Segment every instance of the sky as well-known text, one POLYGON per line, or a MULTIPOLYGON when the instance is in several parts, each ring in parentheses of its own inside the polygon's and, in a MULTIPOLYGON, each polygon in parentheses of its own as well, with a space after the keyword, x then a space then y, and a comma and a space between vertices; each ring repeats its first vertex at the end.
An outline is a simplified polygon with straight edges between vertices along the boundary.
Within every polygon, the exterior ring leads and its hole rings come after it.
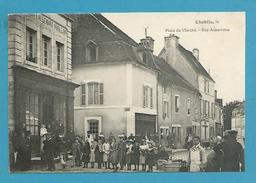
POLYGON ((152 37, 155 41, 154 48, 154 54, 158 55, 161 50, 164 46, 164 38, 170 34, 176 34, 179 38, 179 43, 188 50, 195 48, 199 48, 199 60, 206 70, 209 71, 215 82, 215 88, 218 92, 218 98, 223 98, 224 103, 236 100, 245 100, 245 14, 242 12, 237 12, 189 13, 180 13, 103 13, 104 16, 120 29, 137 42, 141 39, 145 37, 145 27, 147 30, 147 35, 152 37))

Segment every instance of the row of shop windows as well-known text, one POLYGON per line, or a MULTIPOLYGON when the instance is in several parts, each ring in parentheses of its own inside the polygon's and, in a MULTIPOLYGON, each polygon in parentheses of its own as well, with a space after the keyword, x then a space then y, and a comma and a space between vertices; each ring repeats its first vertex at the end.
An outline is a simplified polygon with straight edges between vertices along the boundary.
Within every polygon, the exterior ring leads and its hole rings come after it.
MULTIPOLYGON (((38 42, 37 37, 37 31, 27 27, 26 30, 26 60, 35 63, 39 63, 39 61, 37 57, 37 46, 38 42)), ((41 46, 42 54, 42 62, 41 60, 42 65, 46 66, 47 67, 51 67, 53 62, 52 61, 52 51, 53 51, 51 38, 46 36, 47 35, 42 35, 41 39, 42 41, 41 46)), ((64 70, 64 44, 61 43, 56 41, 55 45, 56 53, 56 58, 55 56, 56 62, 56 67, 58 71, 63 72, 64 70)))

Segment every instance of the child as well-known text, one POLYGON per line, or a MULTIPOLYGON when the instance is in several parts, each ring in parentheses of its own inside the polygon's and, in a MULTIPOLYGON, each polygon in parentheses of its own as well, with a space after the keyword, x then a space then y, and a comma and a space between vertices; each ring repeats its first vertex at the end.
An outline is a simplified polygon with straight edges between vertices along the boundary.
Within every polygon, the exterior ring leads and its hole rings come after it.
POLYGON ((110 145, 108 141, 108 140, 107 138, 103 144, 103 163, 105 164, 105 168, 107 169, 110 168, 110 163, 108 162, 110 150, 110 145))
POLYGON ((95 153, 96 145, 97 145, 95 141, 93 141, 90 147, 90 156, 91 168, 94 168, 95 158, 95 153))

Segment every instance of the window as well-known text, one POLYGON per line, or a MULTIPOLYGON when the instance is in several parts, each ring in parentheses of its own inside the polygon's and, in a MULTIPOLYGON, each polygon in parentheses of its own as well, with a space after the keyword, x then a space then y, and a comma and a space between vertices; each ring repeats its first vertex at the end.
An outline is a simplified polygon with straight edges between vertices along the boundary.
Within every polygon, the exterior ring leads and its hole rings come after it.
POLYGON ((168 101, 164 101, 163 104, 163 119, 170 117, 169 116, 169 108, 168 101))
POLYGON ((205 79, 204 82, 204 92, 209 93, 209 81, 205 79))
POLYGON ((36 31, 33 30, 27 27, 26 32, 26 60, 32 62, 37 63, 36 50, 37 50, 36 47, 36 31))
POLYGON ((86 61, 89 62, 95 62, 97 58, 97 48, 95 43, 94 45, 94 43, 90 41, 87 45, 86 48, 86 61))
POLYGON ((179 143, 181 140, 181 127, 172 127, 171 131, 172 129, 172 133, 176 138, 179 143))
POLYGON ((146 85, 144 85, 143 88, 143 107, 145 108, 149 108, 147 107, 153 108, 153 92, 152 88, 146 85))
POLYGON ((163 93, 166 94, 167 94, 167 86, 163 86, 163 93))
POLYGON ((50 50, 50 38, 46 36, 43 35, 42 38, 43 42, 42 40, 43 44, 43 57, 42 55, 43 61, 43 65, 45 66, 49 66, 50 64, 50 57, 51 59, 50 50))
POLYGON ((215 108, 214 103, 211 103, 211 117, 214 118, 214 112, 215 108))
POLYGON ((64 134, 65 129, 66 125, 66 102, 65 97, 63 97, 55 96, 54 99, 54 117, 56 121, 58 124, 62 124, 63 125, 62 128, 58 129, 61 134, 64 134))
POLYGON ((204 102, 201 98, 200 100, 200 114, 202 117, 203 113, 203 109, 204 111, 203 105, 204 107, 204 102))
POLYGON ((191 112, 191 99, 189 98, 187 98, 187 114, 190 114, 191 112))
POLYGON ((95 119, 90 119, 92 120, 88 120, 89 126, 89 130, 91 134, 93 134, 97 135, 99 132, 99 121, 95 119))
POLYGON ((147 56, 145 52, 142 54, 142 59, 143 63, 145 63, 146 65, 147 61, 147 56))
POLYGON ((64 60, 64 45, 62 43, 56 42, 57 50, 57 70, 63 72, 64 70, 64 62, 63 64, 64 60))
POLYGON ((38 95, 34 93, 27 93, 26 98, 26 104, 25 106, 26 110, 26 114, 25 118, 26 122, 25 125, 27 131, 28 129, 31 133, 31 135, 39 135, 39 110, 38 95))
POLYGON ((84 84, 81 85, 81 105, 94 105, 103 104, 104 96, 104 92, 103 83, 91 82, 90 83, 84 84), (87 96, 86 94, 88 94, 88 98, 87 96))
POLYGON ((175 112, 178 113, 179 112, 180 104, 180 97, 177 95, 175 95, 175 112))
POLYGON ((81 105, 86 105, 86 86, 87 85, 83 84, 81 86, 81 105))

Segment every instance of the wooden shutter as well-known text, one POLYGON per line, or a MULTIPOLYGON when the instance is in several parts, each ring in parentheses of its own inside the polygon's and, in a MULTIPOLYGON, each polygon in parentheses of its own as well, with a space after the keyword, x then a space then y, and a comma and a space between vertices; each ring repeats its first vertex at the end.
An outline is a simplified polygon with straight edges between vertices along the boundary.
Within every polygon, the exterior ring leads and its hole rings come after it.
POLYGON ((99 86, 99 98, 100 104, 103 104, 104 102, 103 103, 104 99, 104 92, 103 83, 100 83, 99 86))
POLYGON ((146 105, 146 86, 143 86, 143 106, 145 109, 146 105))
POLYGON ((150 108, 153 108, 153 91, 151 87, 150 90, 150 108))

